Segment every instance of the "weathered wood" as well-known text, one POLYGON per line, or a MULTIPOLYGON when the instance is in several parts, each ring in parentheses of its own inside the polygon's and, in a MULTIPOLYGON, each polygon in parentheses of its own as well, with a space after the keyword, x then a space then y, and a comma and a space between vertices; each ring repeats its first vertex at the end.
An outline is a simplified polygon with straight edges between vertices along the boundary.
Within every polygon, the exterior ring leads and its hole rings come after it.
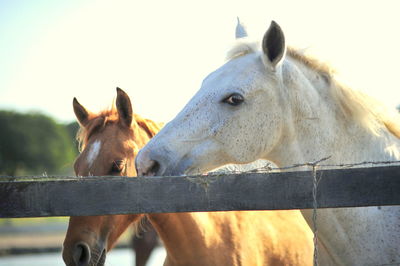
MULTIPOLYGON (((299 172, 271 173, 266 174, 254 173, 246 173, 215 176, 181 177, 141 177, 137 178, 115 177, 59 178, 0 178, 0 217, 72 216, 139 213, 238 210, 306 209, 313 207, 312 186, 313 188, 312 173, 308 171, 299 172)), ((318 186, 317 200, 319 208, 396 205, 400 205, 400 166, 388 166, 386 167, 358 168, 337 170, 322 170, 317 172, 318 177, 322 177, 318 186)))

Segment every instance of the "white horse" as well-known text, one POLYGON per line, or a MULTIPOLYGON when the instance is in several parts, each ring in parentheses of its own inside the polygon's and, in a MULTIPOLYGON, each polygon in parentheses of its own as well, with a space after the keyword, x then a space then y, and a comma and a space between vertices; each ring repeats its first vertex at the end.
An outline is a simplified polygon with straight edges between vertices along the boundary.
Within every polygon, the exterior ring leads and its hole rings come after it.
MULTIPOLYGON (((326 163, 333 164, 395 160, 400 159, 399 120, 369 98, 342 85, 333 77, 330 68, 294 49, 286 47, 283 32, 277 23, 272 22, 262 41, 261 46, 242 38, 246 33, 239 23, 237 33, 238 42, 228 54, 228 62, 205 78, 201 88, 180 113, 157 134, 138 155, 136 162, 139 175, 173 175, 201 173, 228 163, 246 163, 261 158, 274 162, 278 166, 288 166, 298 163, 315 161, 331 155, 326 163)), ((400 207, 390 207, 346 208, 318 210, 318 239, 320 254, 319 259, 320 265, 400 265, 400 207)), ((312 211, 302 209, 302 213, 308 224, 312 223, 312 211)))

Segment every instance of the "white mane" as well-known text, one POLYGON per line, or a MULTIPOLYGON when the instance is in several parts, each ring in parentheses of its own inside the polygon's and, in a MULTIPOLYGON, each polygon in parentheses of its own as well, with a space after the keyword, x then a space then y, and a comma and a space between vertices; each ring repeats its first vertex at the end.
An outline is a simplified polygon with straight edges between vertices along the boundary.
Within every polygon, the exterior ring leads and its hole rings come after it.
POLYGON ((259 43, 255 41, 252 41, 247 38, 239 38, 241 39, 237 39, 235 43, 232 47, 228 52, 226 56, 226 60, 231 60, 235 58, 243 56, 248 54, 255 53, 259 51, 259 43))
MULTIPOLYGON (((386 129, 390 131, 396 137, 400 138, 400 116, 397 111, 391 110, 386 106, 376 100, 365 94, 350 88, 340 83, 335 77, 335 70, 327 64, 320 61, 312 56, 306 55, 298 49, 288 47, 287 52, 287 56, 321 74, 327 81, 331 85, 329 89, 332 96, 339 104, 341 113, 346 117, 360 122, 364 127, 368 129, 376 135, 386 129)), ((231 60, 248 54, 260 52, 260 46, 258 42, 252 41, 247 38, 240 38, 235 44, 227 53, 227 60, 231 60)))

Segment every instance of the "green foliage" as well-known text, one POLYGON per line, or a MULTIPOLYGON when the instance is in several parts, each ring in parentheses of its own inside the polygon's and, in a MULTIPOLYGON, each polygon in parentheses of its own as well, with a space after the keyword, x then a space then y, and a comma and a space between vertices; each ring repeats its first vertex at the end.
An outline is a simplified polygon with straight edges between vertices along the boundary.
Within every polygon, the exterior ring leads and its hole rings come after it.
POLYGON ((74 121, 76 122, 72 122, 66 125, 65 126, 66 129, 70 139, 73 140, 74 148, 76 154, 80 153, 79 152, 79 145, 77 141, 76 140, 76 135, 80 127, 78 123, 78 122, 74 121))
POLYGON ((71 167, 74 159, 77 153, 74 146, 74 138, 71 138, 66 126, 58 123, 48 116, 39 113, 25 114, 7 111, 0 111, 0 174, 5 175, 50 174, 63 174, 71 172, 71 167))

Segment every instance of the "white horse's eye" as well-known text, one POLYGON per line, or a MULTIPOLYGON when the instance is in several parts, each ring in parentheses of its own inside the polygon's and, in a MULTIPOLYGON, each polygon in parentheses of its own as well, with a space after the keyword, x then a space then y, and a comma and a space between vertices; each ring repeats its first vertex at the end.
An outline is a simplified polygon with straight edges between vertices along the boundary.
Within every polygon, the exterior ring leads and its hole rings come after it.
POLYGON ((233 93, 222 101, 223 102, 231 105, 234 106, 240 105, 244 101, 244 97, 240 94, 236 93, 233 93))

